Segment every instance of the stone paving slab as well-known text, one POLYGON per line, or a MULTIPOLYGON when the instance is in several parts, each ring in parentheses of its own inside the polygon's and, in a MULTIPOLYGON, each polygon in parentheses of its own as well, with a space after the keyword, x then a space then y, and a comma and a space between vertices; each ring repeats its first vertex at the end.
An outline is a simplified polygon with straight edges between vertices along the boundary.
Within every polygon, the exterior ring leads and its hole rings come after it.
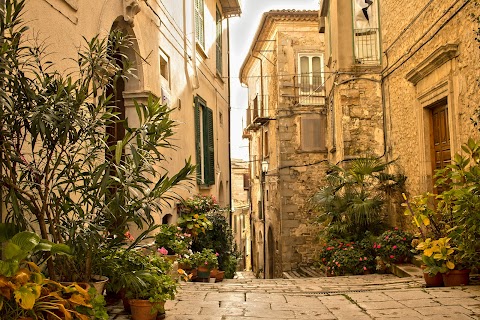
MULTIPOLYGON (((467 319, 480 319, 480 286, 473 286, 446 288, 425 288, 422 280, 414 277, 408 278, 398 278, 392 275, 367 275, 361 276, 324 278, 259 280, 246 277, 225 281, 221 283, 182 283, 176 299, 165 304, 166 320, 271 320, 294 319, 354 320, 391 319, 427 320, 448 319, 462 320, 467 319)), ((111 320, 127 320, 131 318, 117 306, 110 308, 116 311, 111 315, 111 320)))

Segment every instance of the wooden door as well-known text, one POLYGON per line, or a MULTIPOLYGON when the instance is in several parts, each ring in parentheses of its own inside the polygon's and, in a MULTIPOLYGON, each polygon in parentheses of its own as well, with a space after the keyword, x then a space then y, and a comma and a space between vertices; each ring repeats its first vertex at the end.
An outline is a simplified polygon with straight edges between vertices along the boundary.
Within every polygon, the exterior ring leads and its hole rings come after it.
MULTIPOLYGON (((446 101, 445 102, 431 109, 432 111, 432 144, 433 170, 442 169, 451 162, 451 156, 450 137, 448 121, 448 111, 446 101)), ((441 192, 441 190, 434 190, 437 192, 441 192)))

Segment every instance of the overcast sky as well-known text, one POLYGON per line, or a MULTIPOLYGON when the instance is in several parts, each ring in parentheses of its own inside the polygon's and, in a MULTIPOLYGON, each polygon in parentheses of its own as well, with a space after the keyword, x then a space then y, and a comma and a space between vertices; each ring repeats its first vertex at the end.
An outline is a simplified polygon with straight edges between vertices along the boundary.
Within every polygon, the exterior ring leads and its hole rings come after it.
POLYGON ((231 105, 232 109, 231 114, 231 152, 232 158, 238 158, 248 160, 248 141, 241 138, 246 115, 247 101, 247 89, 240 86, 239 77, 239 70, 246 57, 254 36, 257 30, 262 14, 267 11, 274 9, 304 9, 319 10, 319 0, 242 0, 242 17, 230 18, 230 40, 231 78, 231 105))

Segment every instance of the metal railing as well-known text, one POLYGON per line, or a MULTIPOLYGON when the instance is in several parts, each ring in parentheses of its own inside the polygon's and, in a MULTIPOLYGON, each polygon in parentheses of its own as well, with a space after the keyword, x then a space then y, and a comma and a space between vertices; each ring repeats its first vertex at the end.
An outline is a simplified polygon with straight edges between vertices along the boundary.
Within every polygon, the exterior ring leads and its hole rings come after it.
POLYGON ((322 75, 318 73, 309 74, 294 76, 295 92, 295 99, 298 104, 303 105, 315 105, 324 104, 325 94, 324 81, 322 75))
POLYGON ((378 65, 380 62, 379 30, 378 28, 377 28, 364 28, 360 29, 354 29, 354 39, 355 57, 355 61, 357 64, 378 65))

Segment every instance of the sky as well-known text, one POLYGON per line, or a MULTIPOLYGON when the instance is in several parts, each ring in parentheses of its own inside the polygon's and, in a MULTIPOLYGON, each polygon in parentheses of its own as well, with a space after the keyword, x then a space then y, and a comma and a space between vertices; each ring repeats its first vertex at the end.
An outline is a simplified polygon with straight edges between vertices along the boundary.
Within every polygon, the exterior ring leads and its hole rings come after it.
POLYGON ((239 76, 239 70, 246 57, 260 22, 263 13, 270 10, 277 9, 293 9, 302 10, 306 9, 315 10, 319 10, 319 0, 242 0, 242 13, 241 17, 230 18, 230 28, 231 90, 231 158, 248 160, 248 141, 241 138, 246 115, 246 109, 248 104, 247 97, 248 90, 240 85, 239 76))

